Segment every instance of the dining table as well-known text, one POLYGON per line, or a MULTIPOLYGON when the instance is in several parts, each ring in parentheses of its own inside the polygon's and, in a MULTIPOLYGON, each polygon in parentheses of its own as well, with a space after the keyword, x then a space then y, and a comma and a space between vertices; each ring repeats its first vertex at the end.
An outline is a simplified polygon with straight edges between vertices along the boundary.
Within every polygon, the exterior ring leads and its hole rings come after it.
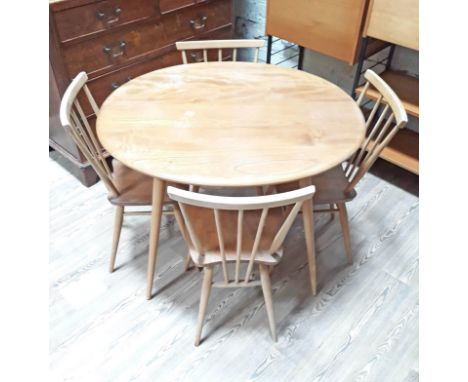
MULTIPOLYGON (((350 95, 334 84, 318 76, 300 70, 267 64, 240 62, 205 62, 173 66, 153 71, 133 79, 116 89, 103 103, 96 121, 97 135, 104 148, 115 158, 127 166, 153 178, 151 223, 147 277, 147 298, 151 299, 163 205, 167 185, 237 188, 267 186, 298 180, 300 187, 311 185, 311 177, 333 168, 347 159, 359 148, 365 136, 365 122, 362 112, 350 95)), ((313 200, 303 204, 302 211, 311 292, 315 295, 317 291, 313 213, 313 200)))

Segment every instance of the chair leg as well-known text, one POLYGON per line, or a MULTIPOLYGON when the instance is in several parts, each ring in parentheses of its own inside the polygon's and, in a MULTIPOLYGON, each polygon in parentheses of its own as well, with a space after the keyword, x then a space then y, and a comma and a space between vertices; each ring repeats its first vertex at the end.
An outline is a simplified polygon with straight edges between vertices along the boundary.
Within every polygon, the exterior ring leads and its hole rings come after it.
POLYGON ((114 270, 119 241, 120 237, 123 220, 124 212, 124 206, 116 206, 115 214, 114 227, 111 258, 110 262, 109 271, 111 274, 114 270))
POLYGON ((210 293, 212 284, 213 268, 210 264, 210 266, 204 268, 204 275, 201 292, 199 310, 197 326, 196 331, 195 346, 199 346, 201 336, 202 328, 210 293))
MULTIPOLYGON (((309 277, 311 288, 312 295, 316 296, 317 290, 317 282, 315 250, 314 222, 313 208, 313 204, 311 200, 307 200, 303 202, 302 212, 303 214, 303 223, 307 254, 309 273, 309 277)), ((307 179, 304 179, 299 182, 300 187, 311 185, 311 178, 307 179)))
POLYGON ((348 264, 353 264, 352 251, 350 237, 347 211, 345 203, 337 203, 337 204, 339 211, 340 222, 341 224, 346 255, 348 264))
POLYGON ((190 253, 188 253, 184 261, 184 271, 188 271, 190 269, 192 261, 191 258, 190 253))
MULTIPOLYGON (((333 204, 335 203, 330 203, 329 206, 331 211, 332 209, 333 210, 335 205, 333 204)), ((331 214, 331 220, 335 219, 334 218, 334 212, 332 211, 331 214)))
POLYGON ((271 264, 269 267, 269 275, 271 276, 273 272, 274 268, 273 264, 272 266, 271 264))
POLYGON ((272 296, 271 289, 271 285, 268 266, 261 264, 259 264, 260 270, 261 283, 264 297, 265 301, 265 305, 267 312, 271 334, 274 342, 278 342, 277 341, 276 327, 274 318, 272 296))
MULTIPOLYGON (((180 211, 179 210, 179 206, 177 205, 173 205, 174 215, 180 230, 185 243, 189 242, 188 241, 188 236, 184 222, 183 218, 180 211)), ((184 271, 188 271, 190 268, 191 262, 191 258, 190 253, 188 253, 185 259, 184 264, 184 271)))

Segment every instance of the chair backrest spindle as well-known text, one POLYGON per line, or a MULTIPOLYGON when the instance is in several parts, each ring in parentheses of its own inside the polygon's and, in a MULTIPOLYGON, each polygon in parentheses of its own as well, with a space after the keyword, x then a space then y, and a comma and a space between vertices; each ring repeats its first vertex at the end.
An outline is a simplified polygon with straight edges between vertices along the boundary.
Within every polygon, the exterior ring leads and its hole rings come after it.
POLYGON ((240 283, 249 284, 251 278, 254 264, 258 261, 258 257, 271 256, 280 251, 287 234, 291 227, 304 201, 312 198, 315 191, 314 185, 297 190, 278 194, 252 197, 226 197, 202 194, 171 187, 167 190, 169 197, 177 202, 182 213, 183 220, 189 234, 190 240, 187 244, 191 250, 195 262, 200 266, 204 266, 204 262, 208 257, 221 265, 225 284, 240 283), (229 278, 228 263, 234 263, 235 268, 234 279, 229 278), (282 212, 282 207, 293 206, 285 218, 282 212), (240 269, 241 263, 246 263, 247 267, 242 279, 240 269), (256 225, 255 236, 252 229, 254 224, 256 225), (211 239, 212 232, 216 239, 211 239), (196 216, 196 226, 193 224, 196 216), (250 230, 243 232, 246 227, 250 230), (248 237, 247 241, 243 240, 248 237))
POLYGON ((255 50, 254 57, 254 61, 252 62, 257 63, 258 61, 259 53, 259 49, 258 46, 255 50))
POLYGON ((235 275, 235 282, 239 284, 240 270, 241 255, 242 247, 242 242, 243 220, 243 210, 239 210, 238 213, 237 229, 236 248, 236 254, 235 275))
POLYGON ((263 208, 262 211, 254 242, 250 257, 247 268, 244 278, 244 283, 248 283, 250 279, 251 274, 253 267, 254 261, 257 254, 258 249, 262 235, 265 224, 269 209, 267 208, 263 208))
POLYGON ((399 130, 405 127, 408 121, 407 114, 401 101, 395 93, 381 77, 371 70, 367 70, 364 76, 367 81, 357 101, 357 105, 361 106, 366 94, 371 86, 377 90, 379 94, 366 120, 366 137, 359 150, 354 153, 348 161, 344 171, 349 183, 346 191, 352 190, 362 177, 366 173, 376 160, 382 151, 389 143, 399 130))
POLYGON ((221 257, 222 261, 222 266, 225 284, 229 282, 229 277, 227 267, 227 263, 226 259, 224 243, 222 229, 220 216, 219 211, 218 209, 213 209, 214 213, 216 228, 221 257))
POLYGON ((253 62, 258 63, 259 49, 263 47, 265 43, 264 40, 258 39, 240 39, 238 40, 217 40, 195 41, 188 41, 176 42, 176 47, 181 52, 183 64, 188 64, 188 61, 186 51, 203 51, 203 61, 208 63, 208 50, 213 49, 217 49, 217 61, 219 62, 223 61, 223 49, 232 49, 232 61, 238 61, 238 49, 244 49, 254 48, 254 57, 253 62))
POLYGON ((85 84, 88 78, 85 72, 79 72, 66 90, 63 96, 60 107, 60 121, 64 128, 70 135, 84 156, 89 162, 105 185, 112 196, 118 196, 119 194, 112 178, 112 173, 107 162, 102 148, 93 131, 83 108, 77 98, 81 92, 95 114, 99 114, 99 109, 89 89, 85 84))

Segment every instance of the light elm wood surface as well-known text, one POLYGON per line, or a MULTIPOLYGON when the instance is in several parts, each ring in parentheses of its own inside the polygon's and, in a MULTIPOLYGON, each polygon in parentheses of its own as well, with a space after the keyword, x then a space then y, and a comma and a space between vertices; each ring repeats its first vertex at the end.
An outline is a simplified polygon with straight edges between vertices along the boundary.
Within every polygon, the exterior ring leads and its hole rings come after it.
MULTIPOLYGON (((107 193, 102 182, 87 189, 52 158, 49 163, 50 207, 49 302, 50 310, 50 381, 144 382, 149 381, 219 381, 221 376, 230 381, 292 381, 337 381, 406 382, 418 380, 418 216, 419 198, 403 190, 417 187, 418 178, 399 169, 390 174, 393 179, 407 183, 394 185, 367 173, 357 186, 358 198, 347 204, 355 263, 346 265, 339 219, 330 220, 329 214, 315 214, 318 295, 311 297, 302 219, 297 219, 285 243, 285 256, 271 276, 272 294, 279 342, 273 343, 266 327, 266 311, 261 290, 256 288, 213 289, 207 309, 204 330, 207 338, 200 348, 193 348, 193 329, 196 323, 203 274, 196 271, 183 272, 186 247, 172 216, 162 216, 159 253, 155 279, 156 297, 147 302, 145 285, 150 218, 128 216, 125 220, 120 244, 118 270, 110 275, 107 270, 114 217, 113 207, 104 199, 107 193)), ((382 161, 375 166, 382 164, 387 172, 391 165, 382 161)), ((223 273, 217 271, 213 277, 219 281, 223 273)))
POLYGON ((364 136, 364 117, 351 97, 338 87, 323 79, 305 72, 270 65, 240 62, 211 62, 169 67, 143 75, 123 85, 109 96, 102 106, 97 121, 97 133, 104 147, 115 157, 130 167, 151 176, 178 183, 215 186, 250 186, 280 183, 317 174, 335 166, 350 156, 360 145, 364 136))

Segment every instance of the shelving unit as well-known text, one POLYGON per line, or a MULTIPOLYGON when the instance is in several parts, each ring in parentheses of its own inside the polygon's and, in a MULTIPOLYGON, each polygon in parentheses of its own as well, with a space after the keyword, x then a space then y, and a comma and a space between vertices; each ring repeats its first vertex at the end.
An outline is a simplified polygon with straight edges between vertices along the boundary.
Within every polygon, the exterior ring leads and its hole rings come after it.
POLYGON ((399 131, 386 148, 381 152, 380 157, 385 160, 398 166, 415 174, 419 174, 419 137, 417 133, 407 129, 404 129, 399 131))
MULTIPOLYGON (((396 45, 418 50, 419 45, 418 22, 418 0, 371 0, 369 5, 353 87, 353 96, 361 93, 363 89, 362 78, 364 62, 371 57, 391 45, 387 57, 371 66, 375 71, 374 67, 380 65, 384 67, 383 71, 378 74, 384 79, 400 98, 408 114, 419 119, 419 79, 398 71, 392 70, 391 65, 394 49, 396 45)), ((415 174, 419 174, 419 134, 406 128, 397 133, 388 146, 380 155, 381 158, 390 162, 415 174)), ((377 100, 378 93, 371 88, 366 92, 366 98, 372 101, 377 100)))
MULTIPOLYGON (((395 92, 401 100, 408 114, 419 117, 419 90, 418 92, 419 83, 418 79, 407 75, 401 72, 391 70, 387 70, 379 74, 395 92)), ((378 96, 377 91, 371 87, 370 87, 366 95, 370 98, 376 100, 378 96)), ((360 86, 354 90, 358 94, 362 93, 363 86, 360 86)))
MULTIPOLYGON (((419 174, 419 134, 408 129, 403 129, 397 133, 387 148, 382 151, 380 157, 413 173, 419 174)), ((419 103, 418 80, 403 73, 390 70, 386 70, 380 75, 395 92, 400 98, 408 114, 419 117, 419 103)), ((377 100, 378 94, 373 88, 369 88, 366 94, 367 97, 373 100, 377 100)), ((357 95, 363 91, 363 85, 355 89, 357 95)))

